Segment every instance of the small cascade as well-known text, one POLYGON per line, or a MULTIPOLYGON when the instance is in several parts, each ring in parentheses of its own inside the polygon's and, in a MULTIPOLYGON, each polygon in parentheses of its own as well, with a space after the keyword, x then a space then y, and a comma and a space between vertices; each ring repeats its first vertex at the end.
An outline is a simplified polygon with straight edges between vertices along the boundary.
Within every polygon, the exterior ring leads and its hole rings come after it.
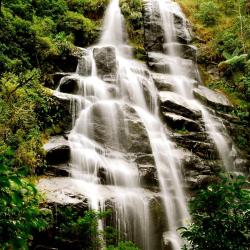
POLYGON ((102 35, 100 41, 99 45, 123 45, 124 34, 123 30, 124 19, 121 13, 121 11, 119 5, 119 0, 114 0, 112 1, 111 1, 106 11, 105 17, 104 18, 104 22, 102 35))
MULTIPOLYGON (((163 50, 164 54, 159 56, 159 51, 157 56, 162 58, 162 63, 166 66, 167 70, 161 72, 170 75, 171 81, 173 85, 173 91, 176 93, 188 103, 192 106, 200 110, 205 124, 206 131, 209 137, 213 142, 223 163, 225 169, 233 171, 233 160, 231 156, 231 151, 235 149, 229 147, 230 143, 226 139, 226 131, 223 124, 214 120, 209 112, 200 102, 195 100, 193 92, 201 82, 196 63, 196 59, 194 55, 196 50, 193 46, 189 45, 191 38, 190 32, 188 28, 188 24, 185 17, 177 3, 170 0, 149 0, 149 10, 152 14, 158 11, 160 14, 164 38, 163 50), (188 56, 184 53, 189 53, 188 56)), ((152 53, 149 53, 154 57, 156 56, 152 53)))

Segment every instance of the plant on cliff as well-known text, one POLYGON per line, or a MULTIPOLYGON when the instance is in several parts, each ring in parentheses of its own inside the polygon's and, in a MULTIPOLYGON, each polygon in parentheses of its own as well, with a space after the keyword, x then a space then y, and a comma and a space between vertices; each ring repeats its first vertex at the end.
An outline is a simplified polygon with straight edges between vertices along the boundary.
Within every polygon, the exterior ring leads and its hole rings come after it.
POLYGON ((145 55, 146 53, 144 48, 143 25, 143 4, 141 0, 121 0, 120 3, 121 11, 125 18, 127 30, 129 38, 131 44, 134 48, 135 57, 140 60, 145 60, 145 55))
POLYGON ((197 15, 197 18, 199 18, 205 26, 215 25, 219 17, 219 12, 217 6, 211 1, 207 1, 205 2, 201 2, 200 6, 199 4, 199 9, 196 15, 197 15))
POLYGON ((188 228, 181 228, 181 234, 183 238, 187 240, 189 244, 182 249, 199 250, 201 249, 206 250, 214 249, 223 250, 247 250, 250 242, 250 223, 249 225, 250 217, 250 199, 249 182, 246 181, 244 177, 238 176, 240 177, 233 177, 227 178, 223 177, 216 183, 211 185, 204 189, 199 191, 195 197, 190 201, 190 206, 193 222, 188 228))

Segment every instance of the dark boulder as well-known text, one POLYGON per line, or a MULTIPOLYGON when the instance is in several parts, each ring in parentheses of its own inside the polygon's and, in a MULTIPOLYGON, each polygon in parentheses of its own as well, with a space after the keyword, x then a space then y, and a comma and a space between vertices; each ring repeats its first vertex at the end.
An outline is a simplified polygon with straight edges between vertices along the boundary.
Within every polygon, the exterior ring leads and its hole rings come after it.
POLYGON ((44 145, 44 148, 46 152, 46 160, 49 165, 54 165, 66 163, 70 160, 70 147, 68 141, 62 136, 54 136, 56 137, 52 137, 48 143, 44 145))
POLYGON ((76 94, 77 93, 79 89, 79 85, 78 80, 71 77, 65 77, 60 84, 59 88, 60 92, 72 94, 76 94))
POLYGON ((107 47, 95 47, 93 50, 93 55, 95 60, 97 71, 98 76, 105 81, 109 82, 113 82, 116 78, 117 68, 116 51, 115 47, 109 46, 105 46, 107 47))

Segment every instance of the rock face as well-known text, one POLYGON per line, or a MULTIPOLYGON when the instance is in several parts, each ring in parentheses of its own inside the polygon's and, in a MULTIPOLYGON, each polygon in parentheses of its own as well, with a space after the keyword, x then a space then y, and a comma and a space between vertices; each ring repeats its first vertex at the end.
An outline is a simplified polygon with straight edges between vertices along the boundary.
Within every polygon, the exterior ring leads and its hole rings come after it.
POLYGON ((96 65, 97 71, 98 76, 105 81, 109 81, 113 82, 116 78, 117 67, 116 52, 115 48, 111 46, 107 46, 109 47, 103 47, 97 48, 99 47, 94 48, 93 53, 96 65))
POLYGON ((161 17, 160 19, 159 11, 157 11, 152 15, 150 14, 152 8, 160 8, 156 5, 155 1, 154 3, 148 1, 145 5, 144 19, 144 23, 145 41, 145 46, 147 51, 163 51, 164 35, 164 31, 162 27, 161 17))
POLYGON ((171 66, 174 60, 185 73, 186 71, 186 76, 190 78, 195 80, 200 81, 199 73, 195 64, 192 60, 178 57, 174 57, 166 55, 161 53, 155 52, 149 52, 148 55, 148 65, 153 72, 166 74, 170 74, 172 70, 171 66))
POLYGON ((91 74, 92 68, 91 54, 91 50, 83 49, 78 52, 78 63, 77 68, 76 70, 79 75, 85 76, 89 76, 91 74))
MULTIPOLYGON (((171 45, 174 49, 179 51, 179 55, 183 58, 192 60, 196 62, 197 60, 197 48, 195 46, 184 44, 177 43, 173 45, 171 45)), ((168 52, 169 48, 169 46, 168 44, 164 44, 163 47, 165 52, 168 52)))
POLYGON ((200 118, 201 116, 201 111, 193 106, 191 106, 189 102, 185 101, 185 99, 179 95, 172 92, 162 91, 160 93, 159 91, 160 106, 163 112, 164 111, 173 112, 178 115, 184 116, 184 117, 193 119, 200 118))
MULTIPOLYGON (((152 221, 150 226, 151 236, 155 241, 150 249, 172 249, 168 236, 164 231, 168 229, 160 189, 159 167, 157 170, 155 161, 162 163, 166 159, 165 150, 159 150, 159 155, 154 159, 152 148, 154 141, 149 139, 149 135, 141 118, 139 109, 129 97, 118 99, 119 93, 123 91, 120 86, 122 82, 117 71, 119 67, 115 47, 109 46, 91 48, 87 50, 78 48, 73 57, 78 60, 77 72, 80 76, 75 74, 61 73, 54 75, 54 82, 60 83, 56 97, 67 110, 74 128, 68 139, 67 132, 73 127, 63 130, 64 135, 52 137, 50 141, 44 146, 48 165, 46 177, 39 180, 38 189, 46 195, 47 203, 55 208, 68 206, 72 208, 86 210, 92 202, 101 203, 95 205, 113 209, 112 218, 105 225, 113 225, 119 214, 128 213, 128 226, 142 225, 140 219, 140 213, 147 209, 152 221), (90 79, 95 70, 100 79, 90 83, 86 89, 84 84, 90 79), (125 184, 131 177, 131 185, 125 184), (73 180, 72 175, 78 177, 73 180), (134 210, 131 210, 131 203, 134 210)), ((222 117, 224 125, 233 130, 231 122, 226 122, 227 118, 226 114, 219 114, 219 110, 230 110, 232 106, 223 95, 199 85, 199 77, 196 64, 196 48, 190 45, 191 37, 186 19, 176 13, 173 17, 177 36, 176 41, 170 44, 172 49, 179 51, 179 55, 168 53, 169 45, 165 44, 164 32, 158 6, 153 6, 157 1, 149 1, 145 6, 144 18, 145 38, 145 45, 147 52, 147 63, 151 71, 143 67, 135 67, 130 70, 142 79, 140 83, 147 104, 149 104, 156 85, 158 93, 159 112, 164 125, 160 124, 159 128, 166 131, 174 148, 171 152, 176 155, 182 164, 176 164, 176 168, 180 168, 185 179, 184 188, 190 192, 206 185, 214 180, 216 174, 220 171, 222 164, 215 144, 208 134, 199 104, 192 97, 175 93, 177 82, 180 78, 190 86, 190 90, 197 99, 212 108, 209 112, 213 115, 222 117), (173 70, 173 62, 180 67, 179 72, 173 70)), ((247 159, 243 157, 239 159, 234 159, 240 169, 246 170, 247 159)), ((68 249, 75 248, 74 243, 70 242, 68 249)), ((170 177, 163 176, 167 182, 171 183, 170 177)), ((122 51, 130 51, 127 47, 123 45, 122 51)), ((153 134, 164 135, 152 129, 153 134)), ((156 138, 159 146, 163 140, 156 138)), ((176 193, 170 185, 170 193, 176 193)), ((132 80, 127 76, 132 85, 132 80)), ((120 221, 125 221, 123 216, 120 221)))
MULTIPOLYGON (((144 10, 144 16, 143 14, 144 19, 145 45, 147 51, 156 51, 163 52, 164 50, 164 46, 163 46, 165 38, 164 37, 164 33, 162 21, 160 15, 159 6, 158 6, 156 1, 149 1, 145 3, 144 10)), ((190 30, 190 26, 186 19, 185 19, 177 14, 174 14, 174 22, 176 30, 177 40, 179 42, 183 44, 191 43, 192 39, 190 30), (185 31, 188 30, 188 32, 185 31)))
POLYGON ((173 83, 171 81, 171 76, 169 75, 156 73, 152 73, 152 77, 156 86, 159 91, 172 91, 173 89, 173 83))
POLYGON ((200 87, 196 88, 193 90, 194 96, 206 105, 208 105, 218 110, 231 110, 233 106, 232 105, 226 97, 221 93, 214 91, 203 86, 198 86, 200 87))
POLYGON ((174 129, 180 130, 182 129, 186 129, 189 131, 197 131, 195 132, 201 131, 201 128, 198 123, 195 122, 190 119, 186 118, 182 116, 173 114, 168 112, 163 112, 164 119, 168 125, 174 129))

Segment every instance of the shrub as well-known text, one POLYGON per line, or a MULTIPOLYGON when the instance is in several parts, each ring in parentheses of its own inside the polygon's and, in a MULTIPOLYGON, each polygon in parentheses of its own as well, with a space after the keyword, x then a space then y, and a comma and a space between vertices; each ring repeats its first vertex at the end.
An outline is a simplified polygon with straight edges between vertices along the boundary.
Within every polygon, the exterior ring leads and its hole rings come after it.
POLYGON ((0 157, 0 241, 1 249, 28 249, 29 243, 33 240, 32 234, 34 230, 41 231, 48 227, 48 225, 46 217, 49 218, 50 210, 41 210, 39 207, 39 198, 36 190, 33 184, 23 178, 23 176, 13 171, 13 156, 14 152, 9 148, 3 148, 2 146, 0 157))
POLYGON ((196 196, 190 201, 190 208, 193 220, 193 223, 187 228, 182 228, 181 233, 182 237, 188 241, 190 245, 184 247, 184 249, 201 250, 199 249, 208 250, 212 249, 225 250, 245 250, 249 248, 250 238, 249 232, 250 228, 249 219, 250 221, 250 197, 249 184, 244 177, 240 177, 228 178, 222 177, 219 181, 198 192, 196 196))
POLYGON ((209 2, 203 2, 199 5, 199 9, 197 14, 196 15, 202 22, 203 24, 207 26, 211 26, 216 24, 219 18, 219 11, 216 5, 211 1, 207 1, 209 2))

